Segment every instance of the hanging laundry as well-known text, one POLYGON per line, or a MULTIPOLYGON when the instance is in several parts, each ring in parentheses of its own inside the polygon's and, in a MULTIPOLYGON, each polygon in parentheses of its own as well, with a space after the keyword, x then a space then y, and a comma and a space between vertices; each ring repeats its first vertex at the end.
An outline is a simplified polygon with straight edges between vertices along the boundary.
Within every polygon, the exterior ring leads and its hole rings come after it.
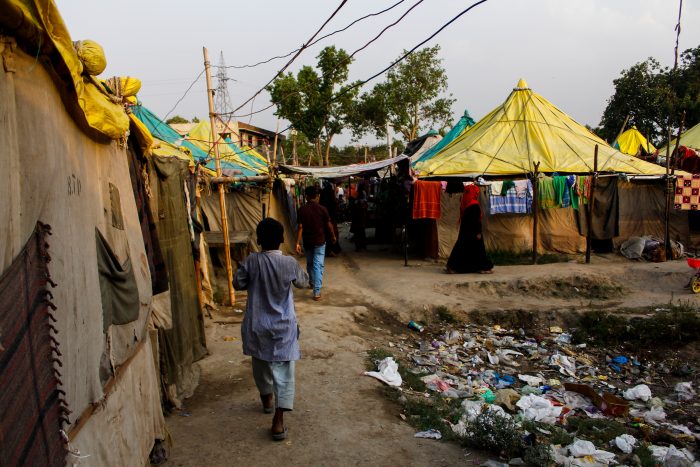
POLYGON ((674 205, 675 209, 684 210, 698 210, 700 207, 700 175, 693 175, 687 176, 677 175, 674 200, 674 205))
POLYGON ((532 186, 529 180, 515 181, 514 186, 508 190, 505 196, 490 194, 489 203, 489 210, 490 214, 502 214, 506 213, 527 214, 532 212, 532 186), (525 187, 525 196, 519 196, 516 187, 520 181, 525 187))
POLYGON ((509 180, 503 182, 502 188, 500 194, 501 196, 505 196, 509 190, 515 186, 514 182, 509 180))
POLYGON ((532 183, 528 180, 516 180, 514 182, 516 194, 519 198, 525 198, 528 194, 528 190, 532 191, 532 183))
POLYGON ((414 185, 413 212, 413 219, 439 219, 441 214, 440 205, 440 197, 442 189, 441 182, 420 181, 416 181, 414 185))
POLYGON ((503 185, 503 181, 494 181, 490 183, 491 193, 492 195, 501 196, 503 185))
POLYGON ((555 189, 553 183, 553 179, 550 177, 542 177, 538 179, 538 199, 540 207, 544 209, 554 208, 557 207, 555 189))

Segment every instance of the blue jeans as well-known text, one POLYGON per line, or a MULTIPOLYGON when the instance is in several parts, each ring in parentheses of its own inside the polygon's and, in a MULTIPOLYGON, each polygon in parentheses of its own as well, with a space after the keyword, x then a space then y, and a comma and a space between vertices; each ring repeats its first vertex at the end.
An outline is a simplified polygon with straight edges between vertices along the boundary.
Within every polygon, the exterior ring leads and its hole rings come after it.
POLYGON ((313 291, 314 296, 320 295, 323 277, 325 252, 326 244, 320 246, 309 248, 305 248, 305 254, 307 262, 307 271, 313 291))

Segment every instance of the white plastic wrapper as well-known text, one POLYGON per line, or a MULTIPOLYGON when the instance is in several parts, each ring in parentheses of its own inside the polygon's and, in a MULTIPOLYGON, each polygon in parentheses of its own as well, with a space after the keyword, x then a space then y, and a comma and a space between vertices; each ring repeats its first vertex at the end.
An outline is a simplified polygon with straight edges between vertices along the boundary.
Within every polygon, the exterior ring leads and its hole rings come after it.
POLYGON ((364 374, 375 378, 390 386, 399 387, 402 383, 402 379, 398 371, 398 365, 392 357, 387 357, 378 364, 378 371, 366 372, 364 374))

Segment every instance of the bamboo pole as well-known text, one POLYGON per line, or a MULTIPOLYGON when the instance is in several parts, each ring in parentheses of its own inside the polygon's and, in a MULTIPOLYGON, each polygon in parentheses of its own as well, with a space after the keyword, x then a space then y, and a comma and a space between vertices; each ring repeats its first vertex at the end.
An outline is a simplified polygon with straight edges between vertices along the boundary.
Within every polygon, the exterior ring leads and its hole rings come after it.
POLYGON ((279 126, 279 117, 277 120, 275 138, 274 136, 273 150, 272 163, 274 166, 277 162, 277 148, 278 144, 279 126))
MULTIPOLYGON (((221 216, 221 220, 224 243, 225 261, 227 276, 227 281, 229 296, 229 302, 232 307, 235 303, 235 294, 233 286, 233 275, 230 249, 228 223, 228 218, 226 208, 224 184, 219 184, 218 186, 221 216)), ((211 139, 215 156, 216 172, 218 177, 222 176, 221 164, 216 135, 216 115, 214 107, 213 94, 210 65, 207 48, 203 47, 204 64, 205 68, 209 113, 211 129, 211 139)))
POLYGON ((537 264, 538 256, 538 228, 539 206, 539 194, 538 179, 540 162, 534 162, 533 190, 532 210, 533 214, 533 231, 532 264, 537 264))
POLYGON ((590 263, 592 240, 592 229, 594 201, 594 197, 598 174, 598 145, 596 145, 594 151, 594 167, 589 198, 588 208, 586 211, 587 226, 586 247, 585 259, 586 265, 590 263))
POLYGON ((628 121, 630 117, 629 113, 626 117, 620 130, 616 137, 613 141, 611 145, 611 147, 614 147, 618 140, 620 136, 621 136, 625 129, 628 121))
POLYGON ((668 136, 666 166, 665 193, 665 199, 666 203, 665 210, 665 234, 664 238, 666 261, 672 259, 672 249, 670 235, 670 217, 672 206, 672 202, 674 190, 672 188, 672 176, 674 175, 675 169, 670 163, 672 158, 672 155, 677 153, 679 146, 681 134, 683 130, 685 117, 685 110, 682 114, 675 145, 673 153, 670 152, 670 145, 671 131, 669 127, 668 136))

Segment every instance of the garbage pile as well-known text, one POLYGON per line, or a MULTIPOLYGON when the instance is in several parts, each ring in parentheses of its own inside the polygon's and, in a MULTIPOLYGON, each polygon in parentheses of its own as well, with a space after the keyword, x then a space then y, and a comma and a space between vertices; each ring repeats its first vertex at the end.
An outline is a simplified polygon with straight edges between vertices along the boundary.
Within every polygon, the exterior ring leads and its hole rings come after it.
MULTIPOLYGON (((559 465, 649 465, 639 458, 644 454, 651 456, 658 465, 700 465, 695 459, 696 443, 700 442, 700 406, 696 391, 694 368, 686 363, 675 368, 659 354, 652 358, 620 353, 573 342, 572 335, 559 327, 554 326, 537 335, 530 335, 522 329, 507 329, 500 326, 454 325, 444 327, 432 335, 414 329, 389 346, 399 361, 426 385, 414 394, 418 397, 438 397, 461 401, 458 414, 445 424, 459 437, 468 438, 477 418, 485 414, 515 420, 524 437, 536 438, 538 443, 549 445, 551 458, 559 465), (605 421, 614 422, 618 433, 597 435, 605 429, 595 425, 605 421), (561 444, 561 435, 554 442, 554 433, 568 435, 567 444, 561 444), (582 420, 592 426, 590 430, 579 429, 582 420)), ((524 465, 521 459, 513 459, 509 465, 524 465)), ((407 395, 413 391, 404 385, 401 390, 407 395)))

